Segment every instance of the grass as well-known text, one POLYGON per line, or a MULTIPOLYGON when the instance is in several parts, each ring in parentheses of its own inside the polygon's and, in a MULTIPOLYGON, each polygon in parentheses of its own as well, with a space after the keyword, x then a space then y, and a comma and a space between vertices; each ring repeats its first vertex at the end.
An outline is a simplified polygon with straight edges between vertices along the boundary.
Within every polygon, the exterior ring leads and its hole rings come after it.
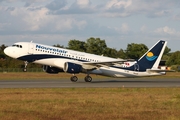
MULTIPOLYGON (((180 120, 180 88, 26 88, 22 89, 18 89, 0 89, 0 120, 64 120, 100 120, 98 119, 107 120, 153 120, 180 120)), ((51 79, 68 78, 72 75, 61 73, 56 75, 52 75, 44 73, 30 73, 0 73, 0 80, 19 79, 25 80, 28 79, 45 79, 49 80, 51 79)), ((156 78, 161 78, 172 77, 179 78, 180 74, 174 72, 172 73, 167 73, 167 75, 155 77, 156 78)), ((94 77, 102 79, 106 77, 103 77, 94 75, 94 77)), ((84 74, 79 74, 78 77, 84 77, 84 74)))
POLYGON ((0 89, 0 119, 5 120, 10 120, 14 119, 23 120, 77 120, 96 120, 100 119, 107 120, 120 120, 118 119, 127 120, 138 120, 142 119, 151 120, 179 120, 180 114, 180 88, 51 88, 45 89, 39 88, 41 89, 0 89))
MULTIPOLYGON (((51 74, 50 74, 43 72, 34 72, 36 73, 32 72, 9 72, 7 73, 0 73, 0 80, 12 80, 14 79, 18 80, 16 79, 20 80, 19 79, 23 80, 34 79, 48 79, 46 80, 53 79, 67 79, 65 78, 69 79, 72 75, 67 73, 51 74)), ((103 76, 91 75, 94 79, 94 77, 97 78, 107 78, 103 76)), ((76 75, 80 78, 84 78, 85 76, 85 74, 78 74, 76 75)))

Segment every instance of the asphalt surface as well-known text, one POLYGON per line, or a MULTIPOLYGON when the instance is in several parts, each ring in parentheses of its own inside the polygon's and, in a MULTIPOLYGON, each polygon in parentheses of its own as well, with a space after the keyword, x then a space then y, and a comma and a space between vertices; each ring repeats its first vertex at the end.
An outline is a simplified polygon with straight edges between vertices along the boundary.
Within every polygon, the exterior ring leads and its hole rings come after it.
POLYGON ((0 88, 88 88, 113 87, 180 87, 180 79, 178 78, 154 78, 148 77, 150 78, 120 78, 122 79, 116 78, 111 78, 103 79, 97 80, 99 79, 93 79, 93 81, 89 83, 90 82, 86 82, 83 80, 79 80, 76 82, 72 82, 68 79, 47 80, 43 79, 31 80, 0 80, 0 88))

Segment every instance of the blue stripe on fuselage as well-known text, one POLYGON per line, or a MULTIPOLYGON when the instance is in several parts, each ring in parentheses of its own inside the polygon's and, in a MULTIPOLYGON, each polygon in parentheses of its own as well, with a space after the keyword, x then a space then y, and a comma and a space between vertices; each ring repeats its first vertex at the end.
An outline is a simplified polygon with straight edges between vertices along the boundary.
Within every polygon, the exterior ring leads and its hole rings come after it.
MULTIPOLYGON (((30 62, 35 62, 33 61, 39 60, 53 58, 59 58, 70 59, 74 59, 69 57, 63 56, 54 55, 44 54, 31 54, 33 55, 28 55, 22 56, 18 58, 17 59, 30 62)), ((113 66, 109 66, 113 68, 128 70, 131 71, 135 71, 134 68, 134 66, 128 67, 123 67, 113 66)), ((83 62, 90 62, 88 61, 78 59, 75 59, 75 60, 83 62)), ((146 71, 144 70, 138 69, 140 70, 138 71, 146 71)))
MULTIPOLYGON (((70 59, 74 59, 72 58, 71 58, 64 56, 51 55, 45 54, 31 54, 33 55, 28 55, 22 56, 18 58, 17 59, 30 62, 35 62, 33 61, 39 60, 53 58, 59 58, 70 59)), ((87 61, 82 60, 78 60, 78 61, 87 62, 87 61)))

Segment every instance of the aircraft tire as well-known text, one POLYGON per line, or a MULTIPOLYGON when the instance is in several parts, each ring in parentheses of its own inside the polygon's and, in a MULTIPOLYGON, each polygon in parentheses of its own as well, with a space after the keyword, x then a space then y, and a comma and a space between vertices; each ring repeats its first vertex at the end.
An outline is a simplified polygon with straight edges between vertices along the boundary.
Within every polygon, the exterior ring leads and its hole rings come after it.
POLYGON ((27 72, 27 68, 25 68, 24 67, 23 72, 27 72))
POLYGON ((73 76, 69 79, 73 82, 76 82, 78 80, 77 76, 73 76))
POLYGON ((91 76, 87 76, 84 78, 85 82, 91 82, 92 81, 92 77, 91 76))

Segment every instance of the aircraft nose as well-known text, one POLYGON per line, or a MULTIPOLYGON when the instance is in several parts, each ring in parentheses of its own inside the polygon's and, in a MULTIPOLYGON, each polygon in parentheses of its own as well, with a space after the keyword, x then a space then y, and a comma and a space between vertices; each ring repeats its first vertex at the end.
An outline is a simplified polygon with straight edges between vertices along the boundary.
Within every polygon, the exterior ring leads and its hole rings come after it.
POLYGON ((13 55, 15 55, 12 49, 8 47, 4 49, 4 52, 7 56, 12 57, 14 58, 15 56, 13 55))
POLYGON ((4 53, 9 56, 9 51, 8 47, 4 49, 4 53))

